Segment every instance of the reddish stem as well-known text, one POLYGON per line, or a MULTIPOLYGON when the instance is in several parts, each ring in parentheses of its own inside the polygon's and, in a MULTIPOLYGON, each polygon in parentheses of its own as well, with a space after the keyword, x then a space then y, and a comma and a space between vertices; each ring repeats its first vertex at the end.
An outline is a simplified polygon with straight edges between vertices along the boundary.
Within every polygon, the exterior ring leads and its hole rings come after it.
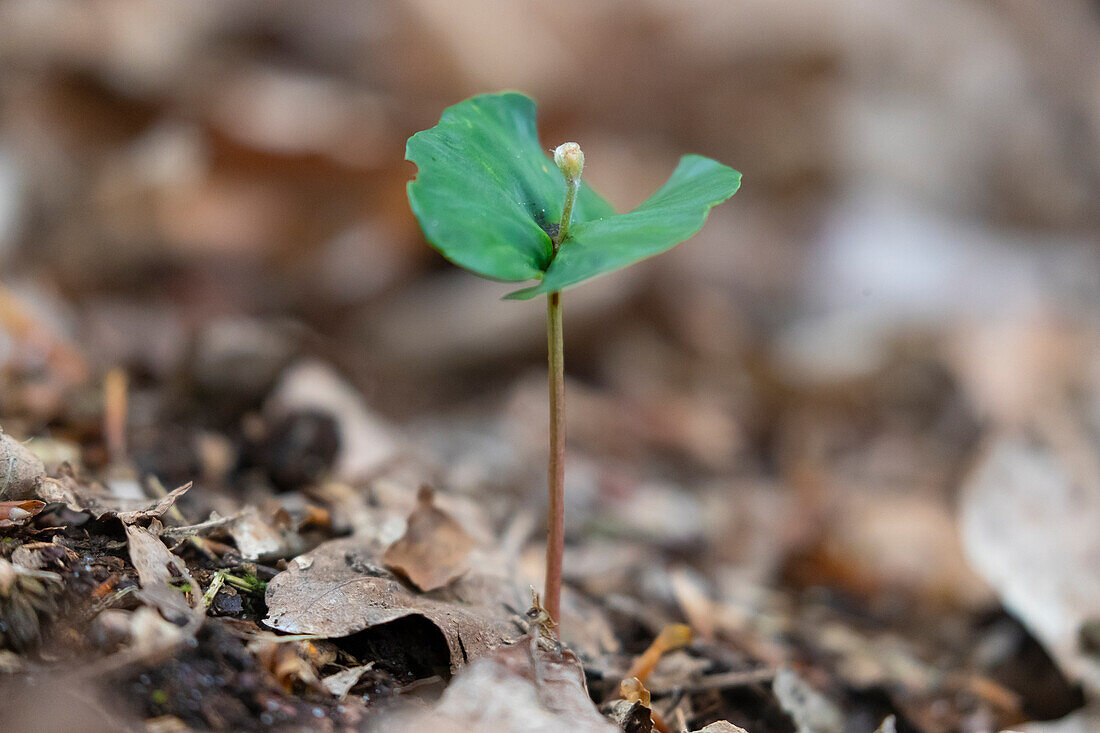
POLYGON ((548 520, 548 540, 546 562, 545 608, 554 622, 560 623, 560 614, 564 537, 564 470, 565 448, 563 337, 560 291, 548 294, 547 326, 548 340, 550 424, 550 438, 548 470, 549 503, 548 520))
MULTIPOLYGON (((564 539, 564 476, 565 442, 564 387, 564 366, 561 292, 548 293, 547 324, 549 376, 550 434, 548 470, 549 503, 548 516, 548 537, 546 563, 545 609, 553 622, 560 626, 560 616, 564 539)), ((555 151, 555 159, 567 180, 566 196, 559 228, 552 240, 553 257, 557 255, 560 245, 567 239, 574 205, 580 187, 580 170, 583 165, 583 155, 577 146, 573 144, 580 161, 563 161, 570 164, 568 173, 555 151)))

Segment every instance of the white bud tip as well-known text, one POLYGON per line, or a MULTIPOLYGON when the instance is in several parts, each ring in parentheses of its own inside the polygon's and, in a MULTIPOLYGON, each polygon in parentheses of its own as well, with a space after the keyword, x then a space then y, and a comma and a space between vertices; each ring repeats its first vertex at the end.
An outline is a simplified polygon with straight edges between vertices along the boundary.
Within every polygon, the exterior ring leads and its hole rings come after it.
POLYGON ((558 146, 554 152, 554 161, 567 180, 577 180, 581 175, 584 164, 584 155, 579 145, 575 142, 567 142, 558 146))

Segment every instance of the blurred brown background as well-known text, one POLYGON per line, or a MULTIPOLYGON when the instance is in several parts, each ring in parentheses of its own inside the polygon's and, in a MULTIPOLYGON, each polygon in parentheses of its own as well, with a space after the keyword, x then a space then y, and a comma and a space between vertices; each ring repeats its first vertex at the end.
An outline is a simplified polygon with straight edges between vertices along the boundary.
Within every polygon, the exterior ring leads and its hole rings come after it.
MULTIPOLYGON (((587 155, 586 179, 622 211, 639 203, 666 178, 681 153, 704 153, 743 171, 743 188, 692 241, 663 256, 566 293, 566 362, 570 383, 570 527, 575 541, 599 531, 667 545, 713 567, 705 585, 733 604, 750 581, 796 588, 826 583, 868 595, 887 587, 923 600, 983 608, 999 576, 980 561, 984 540, 973 540, 965 563, 957 523, 960 492, 987 469, 990 444, 1025 462, 993 481, 998 487, 1029 470, 1016 441, 1034 440, 1081 485, 1098 489, 1100 254, 1100 5, 1094 2, 854 0, 784 3, 761 0, 474 2, 4 0, 0 5, 0 300, 0 416, 10 434, 64 436, 79 443, 90 466, 105 464, 93 397, 74 401, 70 388, 119 365, 131 374, 131 448, 143 469, 181 480, 202 469, 204 430, 237 430, 296 356, 310 355, 346 377, 378 420, 410 443, 436 451, 448 489, 497 484, 517 497, 539 495, 545 437, 543 304, 498 301, 508 289, 447 265, 422 239, 403 190, 416 169, 402 159, 406 137, 436 123, 443 108, 475 93, 513 88, 537 98, 544 145, 579 140, 587 155)), ((1095 584, 1095 573, 1053 553, 1072 579, 1095 584)))
MULTIPOLYGON (((546 145, 576 138, 588 152, 590 181, 624 211, 657 187, 683 151, 712 155, 744 172, 745 188, 690 247, 576 293, 569 335, 622 333, 608 315, 644 303, 677 324, 677 336, 716 348, 759 335, 801 367, 865 371, 871 343, 896 326, 934 330, 1042 313, 1078 317, 1095 305, 1100 139, 1098 12, 1094 4, 856 2, 839 0, 794 6, 767 2, 471 3, 60 2, 15 0, 0 4, 0 51, 3 61, 0 238, 6 284, 61 298, 72 307, 56 315, 74 335, 111 331, 118 337, 103 361, 145 360, 154 371, 170 365, 195 327, 228 314, 287 315, 380 361, 405 360, 433 372, 456 358, 483 368, 501 357, 533 357, 541 336, 520 305, 488 303, 501 290, 449 270, 420 238, 402 189, 415 168, 401 159, 407 135, 434 124, 443 107, 474 93, 514 87, 537 97, 546 145), (159 351, 128 342, 119 318, 174 320, 179 306, 184 318, 161 329, 159 351), (836 354, 812 354, 840 330, 836 354)), ((590 358, 574 347, 574 364, 590 358)))

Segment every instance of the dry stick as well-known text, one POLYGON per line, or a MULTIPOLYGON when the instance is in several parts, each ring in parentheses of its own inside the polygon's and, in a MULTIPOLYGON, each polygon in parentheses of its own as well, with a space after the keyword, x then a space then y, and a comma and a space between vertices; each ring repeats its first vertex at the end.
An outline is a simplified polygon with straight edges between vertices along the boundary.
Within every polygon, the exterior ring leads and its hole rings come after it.
POLYGON ((759 669, 755 670, 738 671, 714 674, 705 676, 697 680, 681 684, 669 685, 656 685, 650 691, 651 695, 666 695, 677 691, 691 693, 719 690, 731 689, 769 682, 775 677, 775 669, 759 669))
MULTIPOLYGON (((564 469, 565 447, 564 392, 564 364, 561 295, 559 290, 547 295, 548 370, 549 376, 550 435, 548 470, 549 503, 548 516, 548 541, 546 563, 545 608, 553 622, 560 623, 561 590, 564 543, 564 469)), ((567 238, 574 204, 579 188, 584 157, 577 143, 565 143, 555 150, 555 162, 567 180, 567 190, 558 231, 552 239, 552 258, 557 255, 561 243, 567 238)))

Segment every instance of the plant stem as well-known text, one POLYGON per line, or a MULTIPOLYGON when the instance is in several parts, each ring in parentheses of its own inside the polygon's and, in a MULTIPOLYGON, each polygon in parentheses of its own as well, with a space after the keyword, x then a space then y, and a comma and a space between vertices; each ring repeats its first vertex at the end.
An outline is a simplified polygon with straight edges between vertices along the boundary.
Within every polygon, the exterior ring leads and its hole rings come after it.
MULTIPOLYGON (((549 505, 548 514, 548 539, 546 561, 545 609, 555 623, 560 623, 560 611, 564 542, 564 470, 565 448, 564 359, 561 297, 560 290, 547 295, 547 314, 549 397, 550 414, 549 421, 550 434, 548 472, 549 505)), ((579 179, 568 180, 568 187, 558 234, 552 239, 553 255, 557 254, 560 245, 567 237, 574 203, 579 187, 579 179)))
POLYGON ((580 178, 571 180, 567 180, 567 189, 566 198, 563 207, 563 211, 558 233, 552 240, 553 246, 553 254, 556 255, 560 245, 567 237, 571 219, 572 212, 577 194, 579 189, 580 178))
POLYGON ((550 437, 548 471, 549 502, 548 519, 548 542, 546 558, 546 582, 544 607, 553 621, 559 623, 564 542, 564 469, 565 447, 564 402, 564 372, 561 292, 553 292, 548 295, 547 321, 549 368, 550 437))

